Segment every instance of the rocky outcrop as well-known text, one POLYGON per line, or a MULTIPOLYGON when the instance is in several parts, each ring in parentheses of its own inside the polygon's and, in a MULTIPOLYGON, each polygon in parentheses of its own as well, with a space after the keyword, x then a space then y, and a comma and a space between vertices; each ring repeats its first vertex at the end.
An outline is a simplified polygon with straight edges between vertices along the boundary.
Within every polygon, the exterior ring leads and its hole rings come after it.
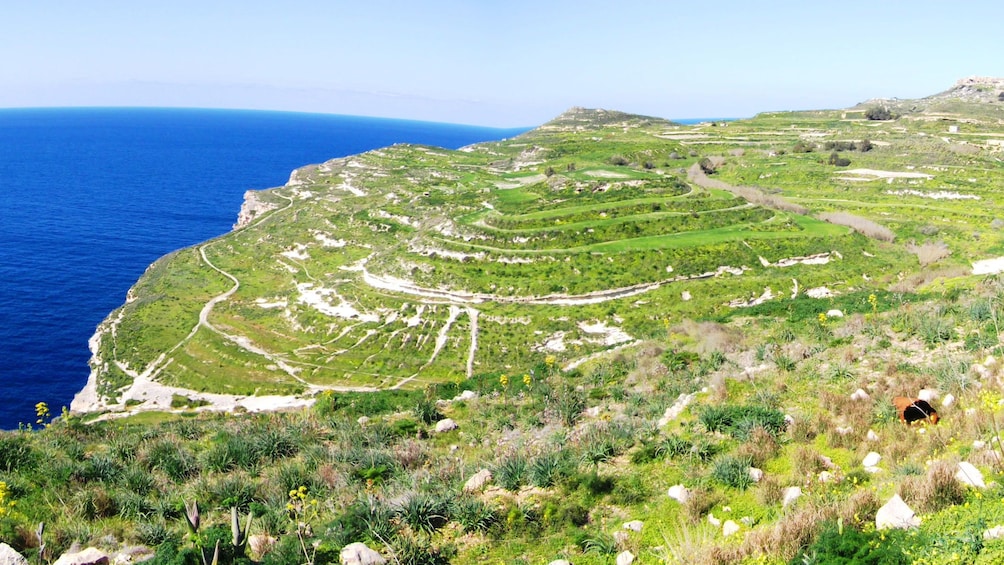
POLYGON ((249 190, 244 193, 244 200, 238 215, 237 221, 232 228, 236 230, 251 224, 260 215, 277 208, 276 205, 263 201, 258 198, 259 191, 249 190))

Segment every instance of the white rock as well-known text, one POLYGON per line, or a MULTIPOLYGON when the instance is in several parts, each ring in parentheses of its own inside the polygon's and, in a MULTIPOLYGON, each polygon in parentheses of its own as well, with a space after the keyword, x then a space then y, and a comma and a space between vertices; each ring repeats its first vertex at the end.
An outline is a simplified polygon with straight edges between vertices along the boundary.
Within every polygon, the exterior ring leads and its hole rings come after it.
POLYGON ((481 469, 467 480, 463 488, 463 492, 477 492, 483 489, 485 485, 491 482, 493 477, 491 471, 487 469, 481 469))
POLYGON ((867 454, 862 461, 862 465, 866 467, 873 467, 877 465, 881 460, 881 456, 876 452, 872 451, 867 454))
POLYGON ((596 406, 594 407, 586 408, 585 412, 586 416, 593 417, 598 417, 602 410, 600 406, 596 406))
POLYGON ((686 408, 690 404, 694 398, 694 394, 680 394, 672 406, 667 408, 662 418, 658 422, 658 427, 663 427, 673 420, 677 418, 686 408))
POLYGON ((630 565, 634 562, 635 558, 634 554, 629 551, 625 551, 617 555, 616 560, 616 565, 630 565))
POLYGON ((708 521, 712 526, 716 527, 716 528, 721 526, 721 520, 717 518, 711 513, 709 513, 708 517, 708 521))
POLYGON ((862 401, 867 400, 871 397, 862 389, 860 388, 850 395, 850 398, 855 401, 862 401))
POLYGON ((613 537, 617 546, 622 547, 626 544, 629 538, 629 535, 626 531, 618 530, 613 533, 613 537))
POLYGON ((673 486, 669 488, 667 493, 669 497, 674 499, 681 503, 685 503, 688 499, 690 494, 689 490, 681 484, 673 486))
POLYGON ((29 561, 6 543, 0 543, 0 564, 5 565, 29 565, 29 561))
POLYGON ((110 562, 108 555, 94 547, 89 547, 81 551, 72 553, 64 553, 53 565, 106 565, 110 562))
POLYGON ((920 518, 916 516, 915 512, 896 494, 884 505, 879 509, 876 515, 876 529, 898 528, 903 529, 908 529, 920 526, 920 518))
POLYGON ((953 405, 955 401, 955 397, 951 394, 947 394, 942 400, 942 406, 945 407, 949 407, 953 405))
POLYGON ((248 537, 247 547, 252 558, 256 561, 260 561, 262 557, 271 551, 278 539, 267 534, 256 534, 248 537))
POLYGON ((830 457, 823 455, 818 456, 820 462, 822 463, 824 467, 830 470, 835 470, 839 468, 832 460, 830 457))
POLYGON ((789 414, 785 414, 784 416, 784 420, 786 424, 786 426, 789 426, 795 423, 795 418, 789 414))
POLYGON ((995 368, 997 365, 997 361, 993 356, 989 356, 983 361, 983 365, 989 368, 995 368))
POLYGON ((370 418, 366 416, 361 416, 357 419, 357 423, 362 426, 366 425, 370 422, 370 418))
POLYGON ((457 429, 458 427, 457 423, 453 419, 447 418, 437 422, 435 428, 435 432, 440 433, 448 432, 457 429))
POLYGON ((748 516, 743 516, 745 517, 740 518, 740 523, 748 527, 752 527, 754 523, 754 521, 752 517, 748 516))
POLYGON ((999 525, 984 531, 982 535, 985 540, 997 539, 1003 537, 1004 537, 1004 525, 999 525))
POLYGON ((876 466, 866 466, 863 471, 873 474, 880 472, 882 469, 876 466))
POLYGON ((937 400, 940 396, 937 390, 933 389, 923 389, 919 391, 917 398, 926 402, 931 403, 937 400))
POLYGON ((974 449, 979 450, 980 450, 986 447, 987 443, 981 440, 974 440, 973 444, 972 445, 974 449))
POLYGON ((955 476, 957 480, 968 486, 983 489, 987 488, 981 472, 974 466, 967 462, 963 461, 958 463, 958 470, 955 476))
POLYGON ((570 561, 562 559, 557 559, 559 560, 555 560, 551 561, 548 565, 573 565, 570 561))
POLYGON ((623 528, 629 530, 637 532, 641 531, 643 527, 643 522, 639 520, 633 520, 623 524, 623 528))
POLYGON ((478 398, 478 393, 473 391, 468 390, 464 390, 461 394, 457 396, 454 400, 461 401, 467 401, 474 400, 478 398))
POLYGON ((869 430, 866 436, 867 441, 873 441, 871 442, 877 441, 880 439, 878 434, 872 430, 869 430))
POLYGON ((826 312, 826 316, 829 318, 842 318, 844 315, 842 311, 838 309, 831 309, 826 312))
POLYGON ((762 470, 754 467, 749 467, 749 476, 753 482, 759 482, 762 480, 764 473, 762 470))
POLYGON ((818 476, 818 482, 825 483, 833 481, 835 478, 834 474, 829 471, 821 471, 818 476))
POLYGON ((340 556, 342 565, 382 565, 387 562, 379 553, 360 542, 355 542, 344 547, 341 551, 340 556))
POLYGON ((732 520, 727 520, 722 527, 722 532, 724 537, 728 537, 736 533, 740 530, 739 524, 732 520))
POLYGON ((681 294, 681 299, 684 301, 688 301, 692 299, 692 294, 688 291, 683 291, 681 294))
POLYGON ((844 436, 849 434, 853 432, 853 428, 849 426, 845 427, 836 427, 834 431, 839 435, 844 436))
POLYGON ((796 486, 786 487, 783 491, 783 506, 786 507, 793 503, 802 495, 802 491, 800 487, 796 486))

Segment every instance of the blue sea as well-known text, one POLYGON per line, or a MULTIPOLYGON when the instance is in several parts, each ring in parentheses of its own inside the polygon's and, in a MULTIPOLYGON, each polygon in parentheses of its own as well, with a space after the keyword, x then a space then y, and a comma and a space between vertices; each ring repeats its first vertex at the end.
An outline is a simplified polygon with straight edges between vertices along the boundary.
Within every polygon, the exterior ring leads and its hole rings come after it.
POLYGON ((245 190, 282 186, 294 168, 401 142, 419 143, 449 148, 516 135, 527 128, 509 130, 409 121, 331 115, 227 110, 90 108, 0 110, 0 430, 35 422, 34 404, 44 400, 56 415, 85 383, 89 373, 87 343, 99 322, 124 301, 128 289, 157 257, 229 231, 237 216, 245 190))

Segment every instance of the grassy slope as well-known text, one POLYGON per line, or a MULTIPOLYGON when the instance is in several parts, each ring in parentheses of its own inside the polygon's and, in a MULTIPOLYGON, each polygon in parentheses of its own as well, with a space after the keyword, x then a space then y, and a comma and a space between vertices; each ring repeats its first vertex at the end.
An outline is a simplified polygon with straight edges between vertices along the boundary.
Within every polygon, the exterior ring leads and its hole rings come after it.
MULTIPOLYGON (((179 501, 198 497, 210 524, 223 524, 233 502, 262 515, 254 530, 281 536, 280 562, 296 554, 295 533, 285 509, 289 489, 305 486, 320 506, 309 518, 323 549, 358 540, 397 554, 455 550, 452 562, 544 562, 563 556, 577 563, 610 563, 613 553, 628 549, 647 562, 783 563, 795 556, 833 519, 867 536, 877 507, 897 492, 925 518, 918 533, 891 539, 917 562, 993 562, 1003 551, 998 541, 979 543, 983 528, 1004 522, 1003 490, 963 490, 951 479, 957 460, 970 460, 993 480, 1001 471, 995 449, 974 446, 995 436, 999 363, 998 329, 1004 292, 995 278, 959 277, 961 265, 1002 252, 995 212, 1002 171, 994 152, 975 143, 995 130, 993 121, 965 122, 958 135, 919 114, 884 123, 843 119, 840 112, 775 113, 724 126, 683 127, 620 115, 571 114, 514 141, 481 145, 466 153, 401 145, 304 172, 304 184, 265 195, 282 208, 205 248, 213 264, 241 280, 241 290, 213 310, 213 327, 245 337, 302 369, 300 376, 315 384, 388 386, 413 375, 407 390, 367 395, 326 393, 310 413, 235 418, 201 417, 82 427, 71 419, 39 434, 4 434, 0 473, 18 510, 0 518, 0 537, 16 544, 39 519, 48 522, 52 549, 101 538, 183 546, 179 501), (627 230, 595 243, 585 230, 630 225, 654 212, 645 206, 688 198, 663 192, 686 181, 685 169, 706 155, 725 155, 714 176, 728 184, 758 187, 810 208, 808 217, 785 213, 767 222, 632 237, 627 230), (471 319, 440 304, 363 285, 353 265, 365 257, 370 272, 410 279, 423 286, 482 292, 506 297, 589 292, 743 265, 744 274, 673 282, 638 297, 578 306, 477 303, 481 333, 472 378, 464 378, 471 319), (794 417, 784 432, 715 433, 703 413, 711 406, 761 407, 794 417), (889 399, 927 387, 957 397, 937 428, 906 428, 892 417, 889 399), (825 141, 876 141, 868 153, 842 151, 855 168, 928 173, 934 178, 855 181, 827 162, 825 141), (643 341, 566 373, 556 368, 606 348, 578 324, 601 321, 643 341), (331 317, 301 301, 303 283, 330 289, 364 314, 379 313, 379 321, 331 317), (851 212, 894 230, 896 241, 882 243, 812 217, 832 210, 851 212), (510 242, 478 224, 495 219, 545 234, 540 241, 510 242), (498 488, 474 497, 460 494, 460 486, 478 468, 492 468, 498 488), (922 270, 907 245, 939 240, 952 253, 922 270), (663 429, 655 424, 679 394, 700 391, 690 409, 663 429), (828 264, 765 267, 759 261, 831 253, 828 264), (740 534, 725 540, 707 516, 740 521, 740 534), (776 298, 749 309, 728 308, 729 300, 757 298, 767 287, 776 298), (972 194, 980 200, 933 200, 902 190, 972 194), (781 488, 800 485, 805 494, 791 509, 781 507, 781 488), (765 471, 764 481, 744 487, 741 470, 751 462, 765 471), (446 435, 430 432, 439 416, 453 417, 461 428, 446 435), (685 506, 664 495, 676 483, 696 493, 685 506), (883 455, 879 474, 866 473, 860 463, 870 450, 883 455), (431 407, 465 389, 479 391, 481 399, 431 407), (613 537, 630 518, 646 522, 642 532, 613 537), (830 299, 808 299, 804 290, 824 286, 836 292, 830 299), (444 347, 430 365, 435 339, 452 318, 444 347), (825 456, 836 465, 832 482, 820 482, 825 456), (576 222, 553 231, 539 222, 557 218, 576 222), (560 336, 566 349, 547 351, 541 345, 560 336), (817 146, 811 153, 791 153, 798 141, 817 146), (498 258, 534 257, 533 263, 499 263, 498 258), (849 400, 858 387, 871 395, 865 402, 849 400), (285 302, 285 308, 261 308, 261 301, 285 302)), ((138 368, 185 337, 205 302, 231 286, 188 249, 161 262, 138 284, 114 340, 102 340, 103 355, 138 368)), ((158 378, 198 390, 293 393, 301 387, 269 363, 202 328, 180 349, 158 378)), ((715 203, 732 195, 713 188, 707 198, 693 199, 696 218, 714 217, 715 203)), ((106 392, 129 381, 110 364, 106 392)), ((974 117, 998 112, 981 106, 974 117)))

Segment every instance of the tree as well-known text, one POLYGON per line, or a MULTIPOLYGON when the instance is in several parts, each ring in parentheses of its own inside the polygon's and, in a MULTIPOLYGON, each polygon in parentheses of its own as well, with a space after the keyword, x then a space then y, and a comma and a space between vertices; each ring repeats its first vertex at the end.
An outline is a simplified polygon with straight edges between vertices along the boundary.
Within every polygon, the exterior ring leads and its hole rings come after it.
POLYGON ((866 152, 870 151, 874 147, 872 143, 869 139, 863 139, 858 147, 861 152, 866 152))
POLYGON ((848 159, 840 156, 837 152, 830 153, 828 164, 840 167, 848 166, 852 162, 848 159))
POLYGON ((876 106, 867 109, 865 112, 865 117, 869 120, 877 121, 888 120, 893 118, 891 111, 888 108, 876 106))

